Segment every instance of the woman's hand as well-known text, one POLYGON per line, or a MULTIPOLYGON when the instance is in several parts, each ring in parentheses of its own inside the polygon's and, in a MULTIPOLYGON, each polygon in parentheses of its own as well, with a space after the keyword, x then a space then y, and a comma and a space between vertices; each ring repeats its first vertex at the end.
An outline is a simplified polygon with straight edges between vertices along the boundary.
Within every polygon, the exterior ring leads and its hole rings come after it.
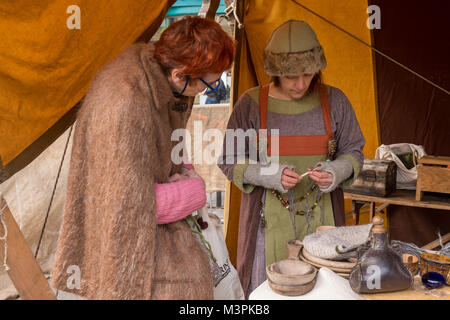
POLYGON ((295 186, 301 179, 300 175, 298 174, 294 171, 287 168, 283 170, 281 178, 281 183, 284 189, 288 190, 294 188, 295 186))
POLYGON ((192 170, 188 170, 182 173, 181 175, 187 178, 197 178, 201 179, 205 187, 206 187, 205 183, 202 177, 196 173, 194 169, 190 169, 192 170))
POLYGON ((316 170, 320 167, 317 167, 312 170, 308 168, 309 177, 317 184, 320 189, 326 189, 332 184, 333 180, 333 175, 328 172, 324 171, 320 171, 316 170))
POLYGON ((183 174, 181 174, 175 173, 175 174, 169 177, 169 181, 170 183, 179 181, 189 179, 189 177, 183 174))

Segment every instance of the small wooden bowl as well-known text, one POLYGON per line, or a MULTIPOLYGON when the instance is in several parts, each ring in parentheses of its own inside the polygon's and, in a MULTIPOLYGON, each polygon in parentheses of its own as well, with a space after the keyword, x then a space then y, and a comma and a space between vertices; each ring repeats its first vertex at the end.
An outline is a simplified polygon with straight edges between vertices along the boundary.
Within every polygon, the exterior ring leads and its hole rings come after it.
POLYGON ((450 258, 442 255, 430 253, 423 253, 420 257, 420 268, 421 276, 428 272, 435 272, 439 273, 444 276, 447 285, 450 285, 450 258))
POLYGON ((418 263, 419 259, 415 256, 410 254, 403 254, 402 257, 403 262, 407 268, 408 268, 411 273, 413 277, 418 274, 419 268, 418 263))
POLYGON ((310 282, 316 277, 317 273, 317 269, 311 265, 303 261, 291 259, 285 259, 267 266, 266 271, 268 279, 272 282, 277 285, 300 286, 306 284, 310 282))

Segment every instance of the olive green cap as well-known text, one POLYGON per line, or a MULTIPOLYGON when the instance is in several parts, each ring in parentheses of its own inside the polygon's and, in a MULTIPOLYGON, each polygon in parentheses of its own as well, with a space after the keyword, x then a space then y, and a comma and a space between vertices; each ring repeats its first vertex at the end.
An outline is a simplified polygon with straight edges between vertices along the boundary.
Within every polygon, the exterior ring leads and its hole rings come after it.
POLYGON ((281 25, 273 31, 272 35, 264 51, 264 68, 266 73, 273 76, 277 76, 290 75, 302 73, 316 73, 326 66, 326 62, 323 50, 313 30, 306 22, 297 20, 289 20, 281 25))

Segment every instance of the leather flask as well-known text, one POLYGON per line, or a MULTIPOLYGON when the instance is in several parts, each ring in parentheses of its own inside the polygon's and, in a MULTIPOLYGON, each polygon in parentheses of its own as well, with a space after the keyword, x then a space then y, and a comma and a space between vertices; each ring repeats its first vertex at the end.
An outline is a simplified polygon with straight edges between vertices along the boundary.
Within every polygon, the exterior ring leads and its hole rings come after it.
POLYGON ((381 217, 377 216, 373 219, 374 225, 372 229, 372 239, 370 247, 359 255, 357 264, 352 268, 349 279, 350 287, 357 293, 375 293, 399 291, 410 288, 414 280, 412 275, 408 269, 404 264, 400 256, 389 246, 386 232, 383 225, 384 221, 381 217))

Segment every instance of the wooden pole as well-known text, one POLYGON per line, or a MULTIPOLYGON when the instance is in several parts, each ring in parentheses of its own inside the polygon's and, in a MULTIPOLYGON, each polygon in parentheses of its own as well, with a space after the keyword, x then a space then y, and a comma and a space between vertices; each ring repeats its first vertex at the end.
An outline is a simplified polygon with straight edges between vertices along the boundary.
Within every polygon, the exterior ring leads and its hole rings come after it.
POLYGON ((218 8, 220 4, 220 0, 203 0, 201 8, 198 15, 204 18, 214 20, 218 8))
MULTIPOLYGON (((237 255, 238 230, 239 220, 239 216, 240 200, 241 194, 240 190, 229 181, 227 179, 226 186, 224 204, 224 230, 227 248, 228 250, 231 263, 236 267, 237 255), (228 232, 228 230, 232 230, 234 232, 228 232)), ((236 21, 234 21, 234 38, 236 41, 236 53, 232 68, 232 80, 230 106, 230 115, 233 109, 233 108, 239 97, 239 73, 241 61, 240 60, 242 47, 242 43, 244 40, 244 28, 239 29, 236 21)), ((237 1, 236 14, 243 24, 244 4, 245 0, 237 1)))
POLYGON ((22 299, 27 300, 57 300, 36 260, 21 231, 9 209, 5 200, 0 195, 0 213, 2 220, 6 225, 6 231, 2 223, 0 223, 0 237, 7 233, 6 241, 0 241, 0 266, 3 266, 5 247, 6 244, 6 262, 9 268, 7 272, 22 299))

